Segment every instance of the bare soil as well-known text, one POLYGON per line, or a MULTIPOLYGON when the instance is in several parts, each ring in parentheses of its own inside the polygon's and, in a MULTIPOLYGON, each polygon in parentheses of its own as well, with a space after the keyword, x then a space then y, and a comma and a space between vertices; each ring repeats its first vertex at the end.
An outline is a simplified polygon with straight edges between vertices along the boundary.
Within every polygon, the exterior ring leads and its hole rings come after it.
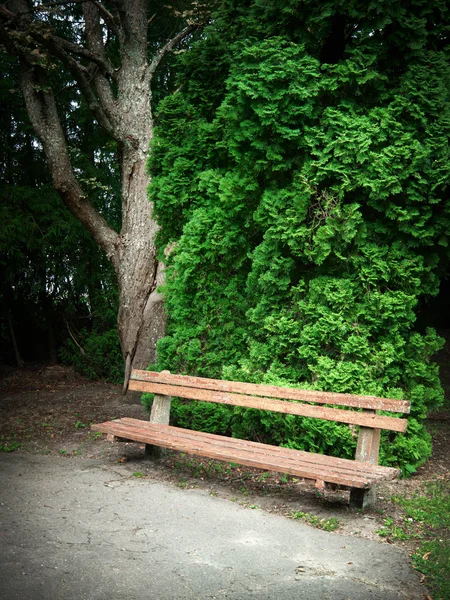
POLYGON ((144 446, 140 444, 108 442, 105 436, 90 431, 89 424, 126 416, 147 419, 148 415, 135 396, 124 400, 119 386, 101 382, 86 381, 69 368, 60 366, 48 367, 30 366, 23 370, 3 368, 0 372, 0 449, 11 449, 17 452, 59 455, 62 460, 75 460, 78 456, 97 459, 109 464, 125 463, 132 477, 147 477, 188 489, 199 488, 247 507, 298 518, 300 513, 326 520, 318 525, 327 528, 328 519, 338 520, 338 532, 376 539, 385 543, 411 544, 411 542, 396 542, 388 537, 382 538, 376 533, 386 517, 402 520, 402 512, 391 499, 393 495, 409 497, 424 490, 428 481, 450 478, 450 409, 430 416, 428 427, 434 442, 433 456, 413 477, 378 486, 378 507, 364 512, 348 509, 348 490, 328 489, 320 494, 309 482, 275 473, 263 473, 258 470, 231 465, 208 459, 204 460, 177 452, 169 452, 164 459, 150 462, 144 458, 144 446))

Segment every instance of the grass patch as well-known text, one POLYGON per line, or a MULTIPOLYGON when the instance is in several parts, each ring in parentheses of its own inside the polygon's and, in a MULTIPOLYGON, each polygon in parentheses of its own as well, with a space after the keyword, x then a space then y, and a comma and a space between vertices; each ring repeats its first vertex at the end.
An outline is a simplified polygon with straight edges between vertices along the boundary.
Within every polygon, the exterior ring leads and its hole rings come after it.
POLYGON ((411 520, 407 520, 400 523, 396 522, 393 518, 389 517, 384 519, 383 526, 375 532, 382 537, 391 539, 394 541, 405 541, 413 539, 422 539, 423 535, 421 532, 421 528, 411 520))
POLYGON ((410 499, 398 498, 396 497, 392 500, 403 507, 406 517, 429 526, 434 529, 443 528, 450 528, 450 480, 440 479, 428 483, 425 488, 425 496, 417 495, 410 499))
POLYGON ((14 434, 13 436, 9 436, 5 435, 0 436, 0 452, 4 452, 6 453, 13 452, 17 450, 22 447, 22 443, 16 440, 16 435, 14 434))
POLYGON ((448 600, 450 597, 450 540, 435 540, 423 543, 413 556, 413 566, 426 577, 427 583, 433 595, 433 600, 448 600))
POLYGON ((411 499, 395 499, 403 508, 407 517, 422 524, 424 537, 428 538, 420 546, 413 555, 413 566, 426 576, 427 583, 432 592, 434 600, 445 600, 450 598, 450 480, 437 480, 427 485, 424 496, 416 496, 411 499))
POLYGON ((334 531, 340 527, 340 523, 338 519, 334 517, 327 519, 320 519, 318 516, 303 512, 297 512, 293 511, 290 515, 292 519, 297 520, 302 520, 310 525, 322 530, 332 532, 330 531, 334 531))
POLYGON ((385 518, 384 527, 377 532, 383 536, 391 536, 393 540, 422 539, 412 556, 413 566, 425 576, 427 585, 432 593, 433 600, 448 600, 450 596, 450 479, 436 479, 425 486, 424 493, 408 499, 394 496, 393 501, 401 507, 405 515, 401 522, 385 518))

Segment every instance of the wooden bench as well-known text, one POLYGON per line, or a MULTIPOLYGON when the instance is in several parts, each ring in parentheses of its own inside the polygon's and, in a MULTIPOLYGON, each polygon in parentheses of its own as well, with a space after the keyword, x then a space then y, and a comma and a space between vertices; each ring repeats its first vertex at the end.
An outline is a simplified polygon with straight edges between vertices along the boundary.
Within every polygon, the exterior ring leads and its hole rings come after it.
POLYGON ((376 414, 380 410, 395 413, 409 413, 410 402, 368 396, 312 391, 268 385, 217 380, 172 374, 166 370, 161 373, 133 370, 128 389, 155 394, 149 421, 126 418, 92 425, 92 430, 108 434, 109 439, 129 440, 146 443, 146 455, 157 455, 161 448, 168 448, 196 455, 238 463, 247 466, 280 472, 315 481, 316 488, 323 489, 325 483, 331 483, 350 488, 350 505, 359 509, 375 503, 375 485, 381 481, 395 479, 401 472, 397 469, 378 465, 380 434, 383 429, 398 432, 406 431, 407 419, 376 414), (328 420, 359 427, 355 460, 344 459, 184 429, 169 425, 171 396, 187 399, 218 403, 328 420))

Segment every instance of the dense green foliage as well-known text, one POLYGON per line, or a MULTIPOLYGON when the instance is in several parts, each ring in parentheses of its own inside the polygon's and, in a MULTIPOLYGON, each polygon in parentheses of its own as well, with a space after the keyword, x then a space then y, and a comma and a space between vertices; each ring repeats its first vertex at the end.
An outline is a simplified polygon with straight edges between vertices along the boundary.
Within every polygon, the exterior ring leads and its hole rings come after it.
MULTIPOLYGON (((249 381, 299 385, 305 388, 369 394, 412 400, 408 432, 383 445, 382 462, 412 470, 430 455, 430 439, 421 423, 429 410, 443 402, 437 368, 430 359, 442 344, 433 330, 414 330, 421 299, 437 294, 448 260, 450 162, 448 143, 450 125, 449 10, 446 2, 341 2, 337 0, 319 3, 295 0, 238 2, 227 0, 202 39, 180 58, 179 91, 160 103, 158 133, 152 149, 151 168, 155 177, 150 191, 162 229, 159 242, 161 249, 174 241, 167 281, 168 336, 159 343, 160 367, 175 371, 249 381)), ((240 410, 224 422, 223 431, 294 447, 350 456, 355 442, 349 428, 329 423, 240 410)))

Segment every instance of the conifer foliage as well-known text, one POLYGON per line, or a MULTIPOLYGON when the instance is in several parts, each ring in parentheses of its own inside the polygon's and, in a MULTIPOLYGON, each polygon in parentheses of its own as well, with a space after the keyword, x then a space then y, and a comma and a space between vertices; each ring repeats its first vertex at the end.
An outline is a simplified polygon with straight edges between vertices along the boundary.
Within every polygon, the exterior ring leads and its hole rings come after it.
MULTIPOLYGON (((174 242, 167 281, 168 334, 159 344, 160 367, 180 372, 258 382, 298 385, 305 388, 368 394, 412 400, 408 431, 383 445, 382 462, 413 471, 431 453, 430 441, 422 423, 428 411, 443 402, 437 367, 430 358, 443 344, 432 328, 419 333, 415 326, 420 299, 437 293, 448 263, 450 161, 448 142, 450 131, 449 11, 447 2, 384 0, 373 2, 331 0, 318 3, 308 0, 225 1, 200 41, 180 58, 179 91, 162 102, 150 160, 154 178, 150 191, 161 227, 160 248, 174 242)), ((222 421, 222 431, 303 449, 351 457, 355 441, 350 429, 332 423, 298 419, 238 409, 222 421)), ((180 405, 179 418, 198 420, 198 409, 180 405)), ((199 426, 208 427, 209 413, 199 426)))

